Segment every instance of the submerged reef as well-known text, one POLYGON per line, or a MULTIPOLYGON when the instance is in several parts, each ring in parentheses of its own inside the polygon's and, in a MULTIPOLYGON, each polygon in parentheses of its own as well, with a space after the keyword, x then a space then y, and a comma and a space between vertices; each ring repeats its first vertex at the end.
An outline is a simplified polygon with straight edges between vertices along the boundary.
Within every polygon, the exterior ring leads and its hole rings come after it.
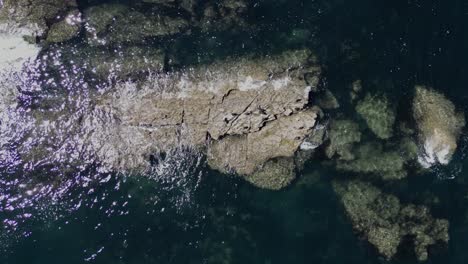
POLYGON ((355 159, 348 161, 337 161, 337 169, 345 171, 372 175, 377 176, 385 180, 390 180, 401 179, 406 176, 406 172, 404 168, 405 160, 403 156, 399 152, 390 150, 384 150, 381 144, 373 142, 368 142, 368 143, 361 145, 352 151, 355 155, 355 159))
POLYGON ((351 151, 354 143, 360 142, 361 138, 361 133, 359 129, 359 125, 351 120, 341 119, 336 120, 332 120, 328 131, 328 135, 329 143, 325 150, 326 156, 329 158, 333 158, 336 154, 339 159, 348 160, 354 159, 354 155, 351 151))
POLYGON ((356 106, 356 111, 366 122, 369 128, 378 138, 382 139, 386 139, 390 138, 393 134, 393 127, 395 120, 395 114, 389 103, 387 98, 384 96, 378 96, 367 94, 365 98, 358 102, 356 106))
POLYGON ((415 86, 415 95, 413 105, 413 115, 416 122, 419 134, 418 138, 421 145, 418 160, 423 167, 429 167, 437 163, 444 164, 448 164, 457 147, 457 142, 462 129, 465 125, 465 118, 463 112, 456 112, 454 104, 450 101, 442 94, 430 88, 423 86, 415 86))
POLYGON ((411 239, 414 251, 419 261, 426 261, 428 258, 428 247, 437 243, 448 243, 449 237, 448 231, 449 225, 448 220, 434 218, 430 213, 427 207, 410 204, 402 204, 396 196, 384 193, 370 183, 354 180, 344 182, 336 180, 333 184, 335 190, 340 197, 347 214, 350 218, 354 228, 362 236, 368 240, 370 244, 374 245, 378 252, 388 259, 394 257, 398 250, 398 247, 403 243, 404 239, 411 239))

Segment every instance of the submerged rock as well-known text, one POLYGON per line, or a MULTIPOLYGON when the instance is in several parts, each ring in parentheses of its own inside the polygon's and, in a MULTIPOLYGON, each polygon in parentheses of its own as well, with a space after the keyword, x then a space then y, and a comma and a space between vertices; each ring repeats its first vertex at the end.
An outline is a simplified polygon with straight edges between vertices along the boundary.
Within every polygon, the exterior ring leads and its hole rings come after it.
POLYGON ((395 120, 395 112, 391 107, 386 97, 382 96, 378 96, 367 94, 365 98, 357 103, 356 107, 356 111, 366 122, 369 128, 377 137, 382 139, 386 139, 390 138, 393 134, 393 127, 395 120))
POLYGON ((421 145, 418 160, 423 167, 429 167, 437 163, 444 164, 448 164, 457 147, 457 142, 462 129, 465 125, 465 118, 463 112, 456 112, 454 104, 450 101, 442 94, 430 88, 423 86, 415 86, 415 96, 413 102, 413 116, 417 124, 418 132, 418 137, 421 145))
POLYGON ((328 133, 329 143, 325 150, 325 152, 328 158, 332 158, 336 155, 338 155, 339 159, 348 160, 354 159, 354 155, 352 151, 353 144, 360 142, 361 138, 361 133, 359 129, 359 125, 351 120, 341 119, 331 121, 330 126, 328 133))
POLYGON ((87 35, 87 39, 89 44, 106 44, 107 39, 105 39, 105 35, 107 31, 114 22, 114 21, 119 19, 123 17, 128 10, 127 6, 119 4, 100 4, 102 5, 92 6, 88 8, 84 11, 84 18, 87 35))
POLYGON ((181 17, 172 17, 156 11, 148 11, 144 13, 119 4, 104 4, 88 8, 84 13, 89 44, 112 44, 128 42, 144 42, 146 38, 150 38, 161 37, 178 33, 183 32, 188 29, 188 22, 181 17))
POLYGON ((369 174, 378 176, 384 180, 396 180, 404 178, 407 174, 404 168, 406 160, 399 152, 391 150, 384 150, 382 145, 378 143, 367 143, 352 150, 355 156, 355 159, 348 161, 337 161, 337 169, 352 172, 364 174, 369 174))
POLYGON ((221 31, 234 28, 239 28, 246 27, 247 23, 245 19, 248 13, 249 2, 244 0, 223 0, 219 1, 215 1, 206 3, 203 7, 203 14, 199 22, 200 27, 203 32, 216 31, 221 31))
POLYGON ((374 186, 368 183, 354 180, 345 182, 334 181, 333 186, 335 190, 340 197, 347 214, 352 222, 354 229, 360 233, 360 235, 376 248, 379 253, 388 259, 392 258, 397 252, 399 247, 405 238, 413 239, 414 251, 419 261, 426 261, 428 258, 428 247, 437 243, 448 243, 449 239, 448 229, 450 223, 444 219, 437 219, 431 216, 428 208, 424 206, 419 206, 412 204, 402 204, 396 196, 384 193, 374 186))
POLYGON ((332 109, 336 109, 340 107, 340 105, 337 99, 331 91, 327 89, 326 88, 323 92, 317 95, 318 97, 316 101, 316 104, 323 109, 328 109, 326 110, 332 109))
POLYGON ((168 73, 158 73, 159 68, 147 80, 140 82, 120 82, 106 90, 98 91, 87 88, 87 84, 79 79, 74 83, 66 82, 70 92, 75 94, 62 97, 48 97, 39 102, 31 112, 36 128, 31 130, 23 145, 14 149, 26 164, 55 164, 81 166, 85 163, 99 163, 102 171, 147 171, 151 169, 151 156, 184 145, 207 153, 209 166, 224 172, 235 172, 256 185, 265 188, 278 189, 286 185, 294 178, 292 165, 279 161, 293 157, 305 139, 312 131, 315 125, 318 109, 309 107, 310 89, 318 83, 305 83, 304 74, 320 76, 320 70, 307 50, 285 52, 277 56, 231 58, 208 65, 202 65, 183 71, 168 73), (59 140, 66 136, 67 140, 59 140))

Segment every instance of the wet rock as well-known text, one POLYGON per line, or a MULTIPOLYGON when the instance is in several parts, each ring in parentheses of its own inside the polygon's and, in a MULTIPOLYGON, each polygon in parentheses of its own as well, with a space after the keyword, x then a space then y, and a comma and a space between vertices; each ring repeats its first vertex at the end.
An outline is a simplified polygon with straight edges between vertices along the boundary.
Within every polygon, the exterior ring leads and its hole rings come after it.
POLYGON ((395 120, 395 113, 385 96, 378 96, 367 94, 365 98, 357 103, 356 107, 356 111, 366 122, 371 131, 380 139, 386 139, 390 138, 393 134, 393 127, 395 120))
MULTIPOLYGON (((303 151, 312 151, 316 149, 323 144, 326 139, 327 129, 327 122, 323 122, 325 123, 317 123, 312 131, 309 135, 308 134, 299 148, 303 151)), ((317 111, 319 111, 318 108, 317 111)))
POLYGON ((450 101, 442 94, 430 88, 423 86, 416 86, 415 91, 415 96, 413 102, 413 116, 417 124, 420 149, 418 160, 423 167, 429 167, 437 163, 444 164, 448 164, 457 147, 457 141, 460 135, 462 129, 465 125, 465 118, 463 112, 456 112, 454 104, 450 101))
POLYGON ((336 181, 332 184, 336 192, 340 197, 347 214, 352 222, 354 229, 360 233, 360 235, 376 248, 378 252, 386 258, 390 259, 396 254, 398 249, 404 238, 411 238, 414 243, 414 251, 419 261, 425 261, 429 258, 427 250, 429 246, 439 243, 448 243, 449 239, 448 229, 450 223, 444 219, 437 219, 431 216, 428 208, 424 206, 419 206, 412 204, 402 204, 396 196, 384 193, 374 186, 368 183, 354 180, 355 181, 340 182, 336 181))

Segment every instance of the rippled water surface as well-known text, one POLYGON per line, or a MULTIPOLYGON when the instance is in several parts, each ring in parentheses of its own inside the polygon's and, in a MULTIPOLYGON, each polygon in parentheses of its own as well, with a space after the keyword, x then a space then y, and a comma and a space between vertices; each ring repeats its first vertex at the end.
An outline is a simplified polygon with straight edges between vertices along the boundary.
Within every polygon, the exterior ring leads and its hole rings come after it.
MULTIPOLYGON (((336 177, 353 177, 336 171, 320 156, 308 162, 293 185, 276 192, 258 189, 235 177, 209 170, 203 155, 194 150, 182 147, 157 158, 151 171, 129 175, 106 170, 91 156, 86 156, 75 139, 67 137, 69 131, 75 131, 74 123, 87 108, 95 93, 104 93, 113 79, 109 77, 108 83, 98 82, 75 66, 72 59, 62 59, 50 46, 48 64, 30 66, 25 76, 3 74, 2 84, 12 82, 22 88, 18 109, 45 109, 42 113, 49 116, 69 110, 68 120, 57 120, 61 125, 54 135, 63 137, 60 150, 66 153, 79 153, 59 166, 53 164, 63 159, 60 151, 41 160, 42 154, 33 152, 35 144, 47 142, 50 130, 30 129, 27 112, 4 110, 1 114, 0 143, 10 142, 0 153, 0 263, 10 264, 99 263, 143 264, 148 263, 360 263, 415 263, 412 251, 402 248, 394 260, 384 260, 370 245, 353 234, 352 226, 331 187, 330 180, 336 177), (26 138, 38 140, 22 146, 30 146, 34 163, 21 163, 16 155, 19 145, 15 144, 26 138), (87 161, 75 166, 77 160, 87 161)), ((450 2, 409 0, 405 1, 337 1, 273 1, 263 0, 256 3, 249 18, 258 24, 258 31, 205 33, 195 31, 189 35, 154 41, 147 45, 158 45, 171 52, 180 65, 208 63, 214 59, 254 52, 259 54, 306 46, 316 51, 326 73, 326 83, 340 101, 348 95, 347 85, 356 79, 361 79, 370 90, 388 94, 392 103, 401 106, 397 116, 410 120, 409 102, 415 83, 422 83, 438 87, 466 114, 468 95, 468 3, 458 0, 450 2)), ((382 189, 390 189, 404 201, 430 205, 435 216, 450 219, 450 241, 448 245, 430 248, 430 263, 468 264, 468 138, 465 130, 454 158, 447 167, 437 167, 394 184, 383 184, 382 189)), ((345 104, 335 112, 329 113, 331 118, 351 110, 351 106, 345 104)), ((100 1, 80 1, 80 9, 100 1)), ((73 46, 78 50, 80 39, 73 46)), ((132 1, 119 1, 126 4, 132 1)))

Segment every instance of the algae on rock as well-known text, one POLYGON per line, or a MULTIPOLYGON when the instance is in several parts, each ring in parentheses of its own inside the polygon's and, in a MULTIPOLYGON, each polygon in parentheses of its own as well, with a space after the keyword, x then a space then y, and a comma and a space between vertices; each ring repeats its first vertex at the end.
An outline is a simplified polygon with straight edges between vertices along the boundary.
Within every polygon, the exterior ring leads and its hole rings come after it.
POLYGON ((390 150, 384 150, 382 145, 378 143, 374 143, 370 142, 362 145, 353 150, 355 154, 355 159, 348 161, 337 161, 337 169, 352 172, 376 175, 385 180, 392 180, 405 178, 407 174, 404 167, 406 161, 399 152, 390 150))
POLYGON ((332 158, 336 153, 340 159, 346 160, 350 160, 354 159, 354 155, 352 152, 352 147, 354 143, 360 142, 361 138, 361 133, 359 129, 359 125, 351 120, 341 119, 336 120, 332 120, 330 123, 330 127, 328 133, 329 143, 325 150, 326 154, 328 158, 332 158))
POLYGON ((147 38, 161 37, 183 32, 188 29, 189 26, 187 21, 181 17, 173 17, 163 14, 155 13, 155 11, 148 10, 144 13, 120 4, 101 4, 103 5, 93 6, 85 10, 84 14, 86 25, 88 42, 91 44, 102 44, 132 42, 142 43, 147 38))
POLYGON ((81 27, 81 14, 78 10, 74 10, 65 15, 64 19, 52 25, 49 30, 47 34, 47 41, 52 42, 64 42, 69 40, 75 37, 79 34, 81 27))
POLYGON ((393 127, 395 120, 395 114, 393 109, 389 104, 388 99, 384 96, 378 96, 367 94, 365 98, 358 102, 356 106, 356 111, 366 122, 371 131, 380 139, 386 139, 390 138, 393 134, 393 127))
POLYGON ((429 258, 427 250, 429 246, 439 243, 448 243, 449 239, 448 229, 449 225, 448 221, 444 219, 437 219, 432 216, 427 207, 410 204, 402 204, 396 196, 384 193, 374 186, 369 183, 356 180, 350 181, 337 181, 333 182, 333 187, 340 198, 345 210, 351 221, 355 230, 359 232, 361 236, 374 246, 381 255, 388 259, 392 258, 397 252, 399 246, 405 238, 411 238, 414 242, 414 251, 419 261, 425 261, 429 258))
POLYGON ((295 164, 293 158, 279 158, 274 160, 268 160, 262 167, 252 174, 244 176, 244 178, 251 183, 256 186, 264 189, 277 190, 281 189, 289 185, 296 177, 295 164))

